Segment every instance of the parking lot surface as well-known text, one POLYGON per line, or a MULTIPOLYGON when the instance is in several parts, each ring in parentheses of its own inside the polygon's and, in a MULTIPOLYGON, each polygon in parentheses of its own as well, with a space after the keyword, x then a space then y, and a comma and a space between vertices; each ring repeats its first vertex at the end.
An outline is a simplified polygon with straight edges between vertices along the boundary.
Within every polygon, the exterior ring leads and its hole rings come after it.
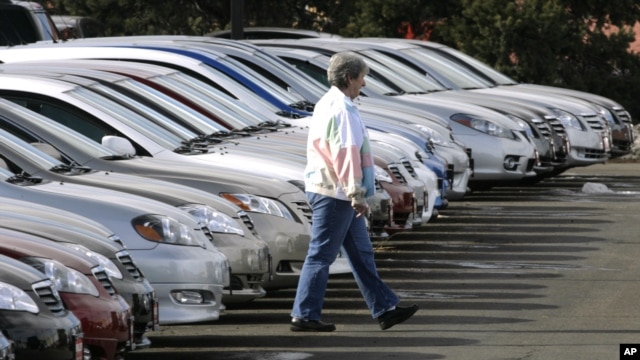
POLYGON ((454 202, 433 222, 375 243, 377 263, 382 277, 401 297, 403 304, 417 303, 421 309, 412 319, 383 332, 369 314, 351 276, 333 277, 329 283, 323 320, 337 323, 337 330, 332 333, 292 333, 287 324, 295 290, 271 291, 265 298, 227 309, 218 322, 163 327, 149 335, 153 347, 131 353, 127 359, 173 360, 188 359, 292 360, 349 359, 407 359, 500 360, 505 359, 576 360, 619 359, 620 344, 640 344, 640 162, 612 163, 568 170, 558 177, 533 185, 518 187, 502 187, 467 195, 463 200, 454 202))

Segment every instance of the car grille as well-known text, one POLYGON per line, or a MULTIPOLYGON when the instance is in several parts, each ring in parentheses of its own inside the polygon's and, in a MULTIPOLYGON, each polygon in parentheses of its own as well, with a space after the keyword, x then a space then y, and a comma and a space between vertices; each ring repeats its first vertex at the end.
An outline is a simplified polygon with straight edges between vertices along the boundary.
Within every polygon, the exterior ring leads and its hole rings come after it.
POLYGON ((549 116, 545 116, 545 119, 551 128, 558 134, 566 134, 566 132, 564 126, 558 118, 549 116))
POLYGON ((310 224, 312 221, 312 211, 310 205, 305 201, 295 201, 297 202, 293 202, 293 203, 298 211, 303 214, 303 215, 307 220, 310 224))
POLYGON ((115 289, 108 275, 105 270, 100 267, 92 269, 92 271, 95 277, 102 285, 107 291, 109 295, 114 296, 116 293, 115 289))
POLYGON ((241 220, 247 227, 248 228, 253 231, 254 229, 254 225, 251 218, 244 212, 243 211, 238 213, 239 217, 241 220))
POLYGON ((374 183, 376 192, 378 192, 382 191, 382 187, 379 181, 378 180, 374 180, 374 183))
POLYGON ((627 124, 632 124, 632 120, 630 114, 623 108, 616 107, 613 109, 613 113, 614 111, 616 117, 622 122, 626 123, 627 124))
POLYGON ((50 280, 44 280, 31 285, 35 293, 45 304, 52 313, 56 315, 63 314, 64 312, 64 307, 59 297, 50 280))
POLYGON ((411 175, 414 178, 418 178, 417 174, 416 174, 415 170, 411 164, 409 160, 404 160, 403 159, 402 164, 405 168, 411 175))
POLYGON ((607 157, 607 153, 603 150, 597 149, 585 148, 584 151, 584 157, 590 159, 602 159, 607 157))
POLYGON ((605 130, 603 123, 601 119, 598 115, 582 115, 581 118, 595 131, 601 132, 605 130))
POLYGON ((132 277, 137 280, 142 280, 143 276, 139 269, 135 264, 132 258, 128 252, 124 251, 119 251, 116 255, 121 264, 124 266, 132 277))
POLYGON ((540 119, 534 118, 536 119, 532 119, 532 121, 541 134, 543 136, 548 139, 550 138, 552 133, 552 129, 550 124, 551 117, 546 118, 546 122, 540 119))
POLYGON ((388 168, 396 179, 401 183, 405 185, 406 181, 404 177, 400 172, 397 165, 395 164, 390 164, 392 165, 388 165, 388 168))

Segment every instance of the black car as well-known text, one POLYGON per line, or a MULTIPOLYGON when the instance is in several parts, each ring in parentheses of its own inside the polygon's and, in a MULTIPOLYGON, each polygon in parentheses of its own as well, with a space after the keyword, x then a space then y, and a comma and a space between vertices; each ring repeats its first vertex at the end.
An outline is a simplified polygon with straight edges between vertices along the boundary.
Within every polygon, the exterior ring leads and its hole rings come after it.
POLYGON ((0 292, 9 295, 0 297, 0 327, 8 340, 15 344, 15 359, 37 359, 58 360, 84 359, 83 336, 80 320, 63 306, 61 299, 53 284, 45 275, 34 268, 24 263, 0 254, 0 292))

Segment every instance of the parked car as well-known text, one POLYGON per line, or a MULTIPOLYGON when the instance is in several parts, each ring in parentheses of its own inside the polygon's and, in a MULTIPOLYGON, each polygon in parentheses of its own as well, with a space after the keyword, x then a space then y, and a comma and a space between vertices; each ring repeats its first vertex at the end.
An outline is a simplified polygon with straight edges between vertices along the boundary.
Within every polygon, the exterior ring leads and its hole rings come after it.
MULTIPOLYGON (((243 27, 243 34, 245 39, 260 39, 283 38, 304 38, 327 37, 340 37, 339 35, 311 30, 301 29, 295 29, 271 27, 243 27)), ((231 38, 231 30, 220 30, 206 34, 209 36, 223 38, 231 38)))
POLYGON ((0 166, 0 196, 39 203, 59 208, 92 218, 118 233, 156 291, 160 307, 159 324, 182 323, 217 320, 221 309, 222 288, 229 283, 228 263, 226 257, 211 245, 202 230, 201 226, 194 218, 180 210, 153 200, 116 191, 75 184, 54 182, 11 172, 2 160, 0 166))
MULTIPOLYGON (((224 132, 217 137, 218 130, 211 128, 210 120, 200 120, 196 114, 184 114, 190 109, 180 109, 182 116, 171 119, 187 128, 201 134, 202 141, 206 142, 208 138, 216 142, 218 146, 234 143, 237 148, 248 146, 252 148, 251 153, 263 153, 263 149, 271 151, 272 156, 298 154, 300 160, 304 159, 306 142, 306 126, 288 126, 281 122, 273 123, 261 118, 234 99, 225 99, 225 94, 211 94, 215 97, 201 99, 198 104, 208 104, 210 108, 216 107, 215 103, 221 102, 212 118, 220 117, 238 122, 245 116, 248 122, 243 124, 239 132, 224 132), (251 124, 252 116, 256 118, 251 124), (256 136, 246 136, 253 133, 256 136)), ((188 78, 183 74, 153 65, 144 64, 93 60, 84 61, 70 60, 63 63, 48 62, 44 64, 32 62, 22 65, 30 73, 38 72, 45 76, 49 72, 57 71, 93 79, 119 90, 141 101, 143 97, 148 96, 146 104, 153 105, 148 102, 167 103, 172 101, 157 95, 154 99, 152 91, 144 92, 142 83, 134 84, 133 80, 145 83, 160 91, 171 92, 172 96, 176 94, 193 95, 188 98, 195 99, 199 97, 184 87, 174 88, 172 92, 162 86, 193 84, 199 82, 194 78, 188 78), (104 72, 114 72, 130 75, 131 79, 105 74, 104 72), (94 70, 84 70, 84 68, 104 70, 98 73, 94 70), (67 68, 72 63, 74 68, 67 68), (45 67, 36 68, 37 64, 45 67)), ((388 214, 386 210, 387 196, 379 192, 368 199, 373 217, 389 223, 388 214), (376 209, 384 209, 384 213, 375 213, 376 209)), ((3 70, 16 71, 16 67, 8 65, 3 70)), ((301 176, 303 170, 301 162, 296 176, 301 176)), ((171 108, 164 108, 164 112, 171 112, 171 108)), ((240 161, 235 160, 231 164, 238 165, 240 161)), ((140 108, 132 103, 130 108, 140 108)), ((208 87, 205 83, 202 88, 208 87)))
POLYGON ((597 110, 608 122, 611 127, 612 134, 611 154, 613 158, 622 156, 630 152, 634 141, 632 128, 633 121, 628 111, 621 105, 612 99, 592 93, 565 88, 526 83, 519 83, 476 59, 452 48, 444 45, 432 42, 417 42, 406 40, 409 42, 429 50, 433 54, 465 68, 470 72, 486 82, 489 87, 503 88, 510 91, 541 92, 551 95, 558 95, 572 97, 595 104, 597 110))
POLYGON ((0 227, 25 232, 61 243, 84 252, 96 259, 104 267, 119 295, 123 297, 129 306, 134 317, 133 329, 134 341, 131 348, 140 349, 147 348, 152 344, 147 336, 148 332, 158 330, 158 304, 154 290, 121 241, 112 231, 91 219, 76 214, 40 204, 7 198, 2 198, 0 205, 0 227))
MULTIPOLYGON (((133 149, 133 155, 137 152, 145 157, 134 157, 126 161, 117 160, 130 158, 131 154, 111 153, 111 158, 119 161, 105 161, 104 155, 89 157, 85 154, 82 164, 103 169, 112 169, 118 166, 129 166, 138 173, 178 182, 207 191, 232 201, 250 214, 253 221, 259 229, 264 229, 263 238, 271 245, 274 241, 273 253, 285 252, 279 259, 274 258, 274 278, 263 285, 264 289, 295 286, 298 274, 297 270, 302 264, 308 247, 309 233, 309 208, 305 196, 296 185, 275 179, 257 176, 248 169, 238 169, 238 171, 225 171, 218 168, 210 161, 196 159, 203 152, 195 151, 188 153, 171 151, 156 143, 152 142, 133 128, 122 128, 118 130, 101 121, 110 117, 106 114, 82 104, 80 109, 65 105, 57 95, 52 95, 38 110, 46 114, 55 115, 55 120, 65 123, 70 119, 86 119, 86 124, 93 124, 94 127, 83 126, 84 122, 75 122, 75 128, 95 138, 96 130, 103 134, 98 136, 94 141, 100 142, 104 134, 112 134, 109 141, 125 140, 113 137, 113 135, 127 136, 137 145, 136 149, 127 141, 128 149, 133 149), (164 160, 149 156, 162 153, 166 155, 164 160), (143 166, 148 163, 156 165, 143 166), (79 110, 84 106, 86 110, 79 110)), ((32 96, 23 99, 25 104, 34 104, 33 99, 42 99, 43 93, 41 87, 40 91, 31 91, 32 96)), ((64 138, 59 135, 53 135, 60 142, 54 145, 62 152, 68 151, 62 145, 64 138)), ((17 83, 25 84, 26 79, 16 78, 17 83)), ((344 272, 349 271, 342 265, 337 271, 344 272)), ((114 125, 121 124, 113 120, 114 125)), ((67 144, 72 147, 79 144, 67 144)))
POLYGON ((83 334, 80 321, 74 314, 65 308, 53 282, 41 272, 24 263, 4 255, 0 255, 0 291, 11 296, 3 296, 0 300, 0 327, 4 336, 14 344, 15 354, 15 359, 32 359, 43 358, 55 360, 88 359, 89 354, 84 351, 83 334))
POLYGON ((536 123, 547 117, 562 120, 566 117, 571 116, 575 118, 574 123, 567 122, 564 131, 573 151, 567 154, 566 161, 555 166, 562 170, 575 166, 583 166, 605 161, 609 157, 611 140, 610 127, 599 115, 595 108, 591 104, 575 98, 568 98, 560 95, 554 96, 546 96, 543 92, 527 93, 491 87, 471 75, 464 69, 449 61, 445 62, 441 57, 434 56, 424 47, 401 41, 391 41, 387 39, 373 39, 371 40, 352 40, 366 44, 377 51, 406 62, 425 74, 422 78, 430 77, 455 90, 451 91, 441 91, 432 95, 439 98, 443 97, 469 101, 482 106, 489 106, 506 110, 525 119, 530 115, 522 115, 515 111, 525 107, 536 112, 538 117, 532 121, 536 123), (601 156, 587 155, 580 155, 582 151, 600 153, 601 156))
POLYGON ((34 43, 40 41, 57 41, 62 39, 49 15, 40 3, 28 1, 6 0, 0 0, 0 46, 11 46, 23 44, 34 43))
MULTIPOLYGON (((441 100, 431 101, 427 95, 407 95, 397 96, 393 99, 404 100, 403 104, 414 108, 442 121, 446 121, 456 138, 472 151, 474 162, 474 176, 469 180, 476 188, 489 185, 515 183, 526 177, 535 176, 534 165, 537 160, 534 146, 528 139, 521 134, 519 126, 503 115, 478 106, 441 100), (491 128, 499 131, 487 131, 491 128)), ((389 97, 383 93, 376 93, 374 86, 366 86, 360 91, 368 97, 381 98, 389 97)), ((269 49, 268 44, 279 46, 295 46, 292 42, 261 41, 256 43, 269 49)), ((376 82, 373 62, 369 76, 366 80, 367 84, 376 82)), ((313 64, 321 70, 314 72, 326 71, 327 62, 313 64)), ((311 44, 307 48, 312 51, 315 45, 311 44)), ((324 51, 339 51, 329 49, 327 44, 324 51)), ((304 47, 301 41, 299 46, 304 47)))
POLYGON ((3 112, 0 106, 0 156, 14 173, 22 173, 52 181, 80 184, 121 191, 142 196, 162 202, 185 211, 206 225, 207 235, 216 248, 226 256, 232 271, 232 283, 226 288, 222 303, 247 302, 266 295, 260 283, 270 274, 268 245, 252 229, 252 223, 249 217, 244 221, 233 219, 242 215, 242 211, 238 207, 219 197, 214 197, 209 193, 189 187, 154 179, 114 172, 97 171, 85 166, 78 166, 73 159, 68 159, 64 163, 62 154, 51 145, 40 141, 37 134, 31 135, 17 127, 29 121, 17 112, 9 110, 3 112), (12 118, 2 120, 2 115, 12 118))
POLYGON ((65 307, 80 319, 84 337, 83 343, 92 358, 114 360, 123 358, 134 342, 133 335, 133 316, 130 308, 126 302, 116 291, 106 271, 99 262, 79 252, 41 237, 12 229, 0 228, 0 253, 21 261, 40 271, 52 281, 65 307))
POLYGON ((95 37, 104 36, 105 25, 94 17, 53 14, 51 18, 59 32, 62 39, 65 40, 80 38, 95 37))

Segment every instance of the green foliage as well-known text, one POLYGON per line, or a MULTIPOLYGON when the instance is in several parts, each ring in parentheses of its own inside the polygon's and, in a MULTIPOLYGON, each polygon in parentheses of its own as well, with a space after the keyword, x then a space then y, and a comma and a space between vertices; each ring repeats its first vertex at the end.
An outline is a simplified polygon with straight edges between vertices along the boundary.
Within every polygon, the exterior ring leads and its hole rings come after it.
MULTIPOLYGON (((640 90, 640 57, 627 51, 628 46, 635 36, 627 29, 640 19, 640 3, 636 0, 347 0, 244 0, 244 26, 274 26, 316 30, 350 36, 410 37, 440 42, 458 49, 483 61, 519 81, 560 86, 592 92, 614 99, 632 111, 633 119, 640 119, 640 110, 634 97, 640 90), (608 30, 613 26, 624 30, 613 34, 608 30)), ((231 16, 231 0, 52 0, 55 12, 96 17, 106 25, 107 35, 176 34, 203 35, 216 30, 230 28, 231 16)))

